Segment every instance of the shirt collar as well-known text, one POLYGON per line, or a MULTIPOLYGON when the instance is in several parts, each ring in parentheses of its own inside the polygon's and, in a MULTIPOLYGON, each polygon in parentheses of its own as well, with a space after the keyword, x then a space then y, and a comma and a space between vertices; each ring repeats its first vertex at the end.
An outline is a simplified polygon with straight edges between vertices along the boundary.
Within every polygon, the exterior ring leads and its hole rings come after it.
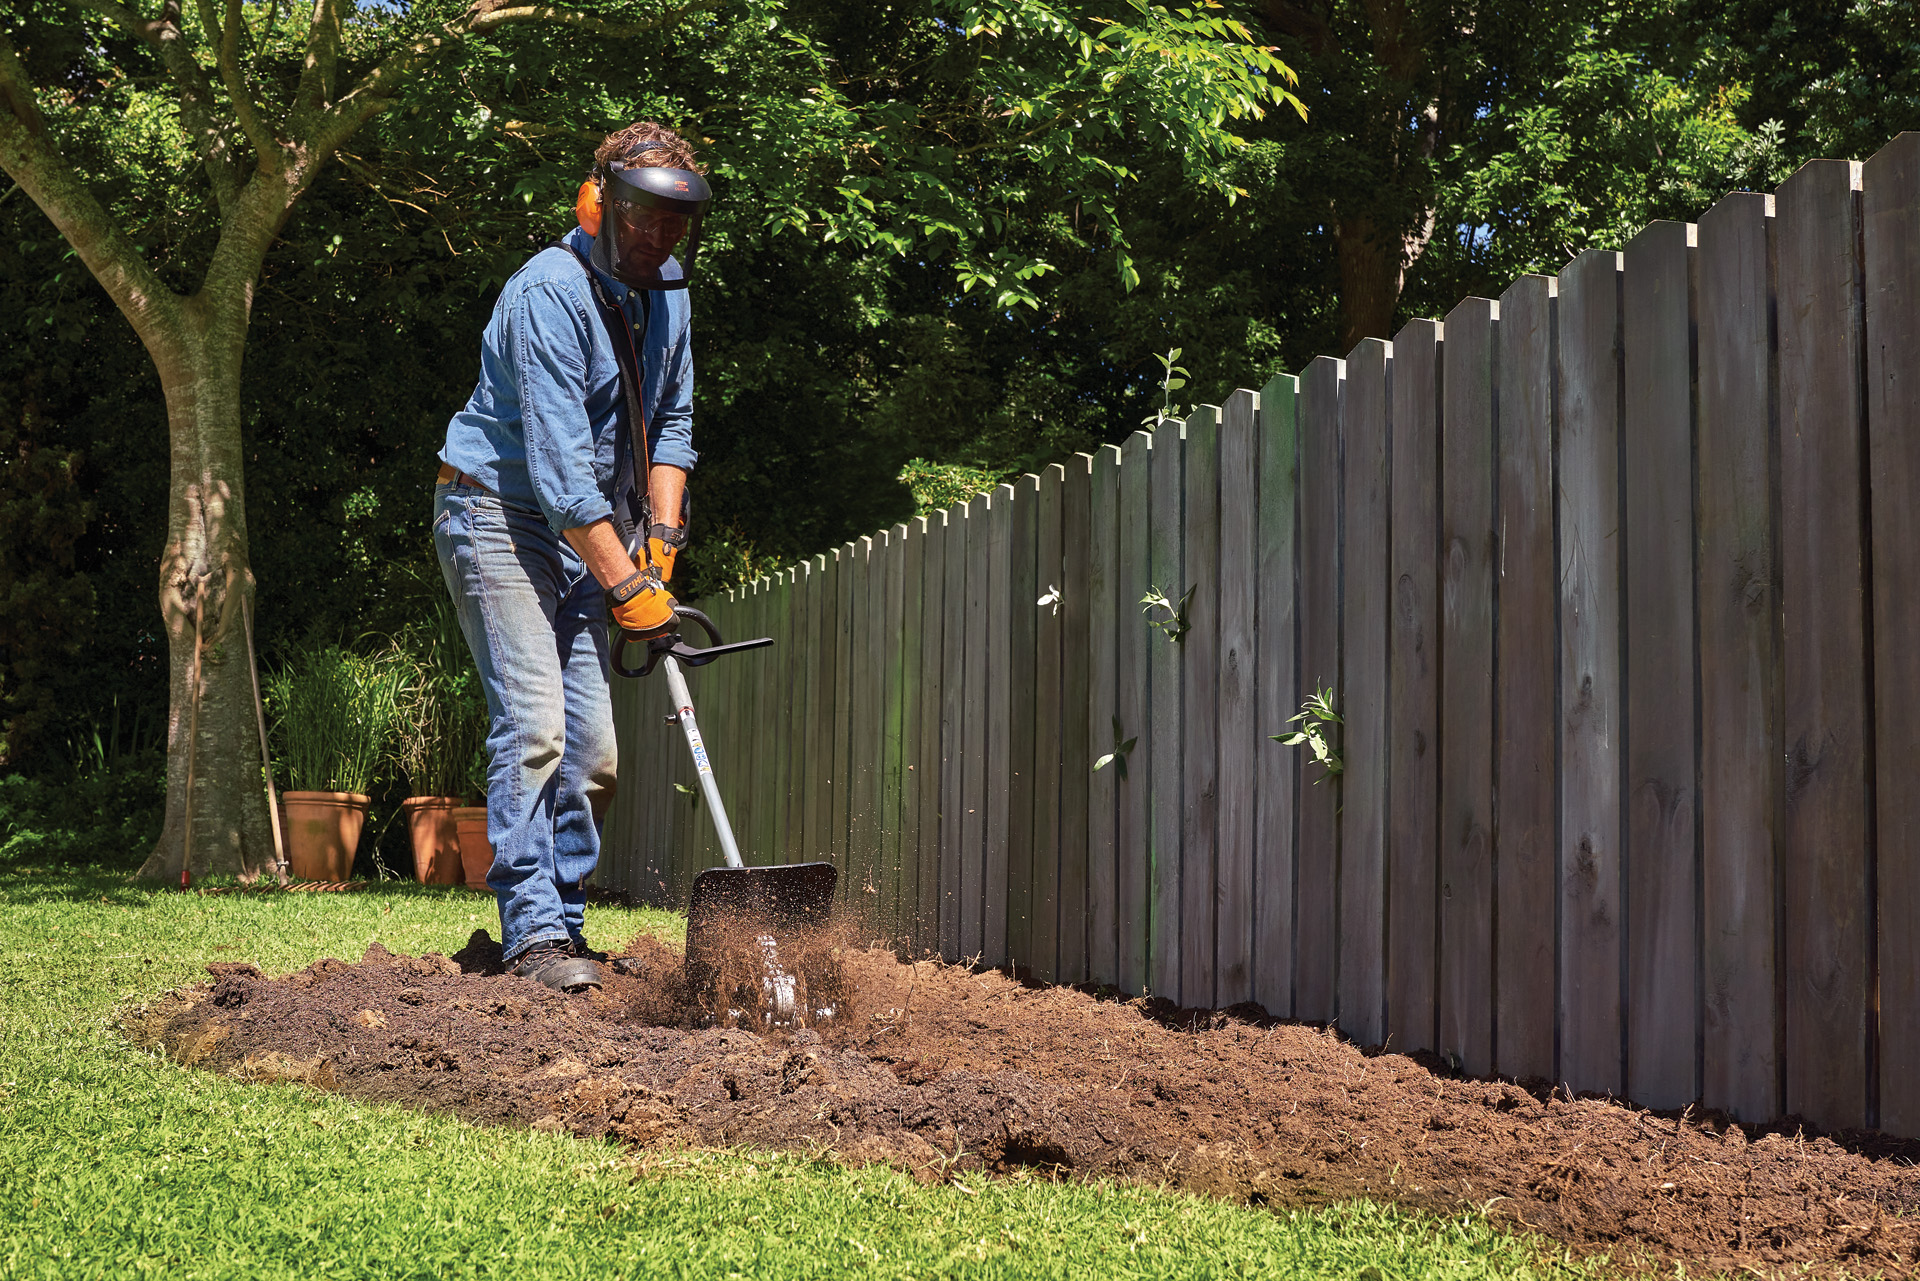
POLYGON ((591 264, 591 254, 594 241, 582 228, 576 226, 564 239, 588 262, 589 267, 617 306, 625 307, 631 296, 637 292, 591 264))

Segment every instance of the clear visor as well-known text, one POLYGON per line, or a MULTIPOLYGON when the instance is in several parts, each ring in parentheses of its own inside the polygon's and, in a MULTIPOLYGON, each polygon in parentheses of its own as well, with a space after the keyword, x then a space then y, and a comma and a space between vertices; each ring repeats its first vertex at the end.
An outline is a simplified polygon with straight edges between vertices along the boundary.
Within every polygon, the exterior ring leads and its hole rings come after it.
MULTIPOLYGON (((659 209, 628 201, 612 200, 604 204, 599 248, 605 257, 604 267, 617 279, 634 287, 654 289, 684 287, 687 272, 674 259, 674 251, 688 238, 696 220, 687 214, 659 209)), ((689 244, 684 267, 690 268, 694 244, 689 244)))

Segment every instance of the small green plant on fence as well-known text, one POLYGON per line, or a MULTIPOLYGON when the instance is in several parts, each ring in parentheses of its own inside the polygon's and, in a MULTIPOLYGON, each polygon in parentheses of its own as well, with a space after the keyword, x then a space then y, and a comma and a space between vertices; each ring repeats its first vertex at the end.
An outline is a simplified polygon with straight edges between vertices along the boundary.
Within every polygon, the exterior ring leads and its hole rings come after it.
POLYGON ((266 679, 266 702, 272 714, 277 756, 285 786, 292 790, 367 793, 376 776, 399 717, 402 697, 408 681, 407 665, 392 651, 371 657, 354 654, 334 645, 297 650, 289 663, 266 679))
POLYGON ((1271 734, 1270 738, 1287 746, 1308 745, 1325 771, 1324 778, 1343 773, 1343 764, 1338 747, 1329 741, 1330 727, 1343 725, 1343 720, 1333 707, 1333 690, 1328 688, 1317 690, 1305 699, 1300 712, 1289 718, 1289 722, 1301 727, 1290 735, 1271 734))
POLYGON ((1162 630, 1170 643, 1180 643, 1189 629, 1188 608, 1198 584, 1189 587, 1176 603, 1157 585, 1151 586, 1148 593, 1142 597, 1143 612, 1149 616, 1149 625, 1162 630), (1151 617, 1156 610, 1165 612, 1166 618, 1151 617))
POLYGON ((1172 399, 1172 393, 1185 387, 1189 371, 1175 363, 1182 354, 1183 348, 1173 347, 1164 356, 1158 355, 1154 357, 1163 365, 1163 377, 1159 384, 1164 396, 1161 406, 1142 420, 1142 424, 1150 428, 1157 427, 1162 421, 1178 421, 1185 416, 1181 405, 1172 399))
POLYGON ((1137 736, 1122 740, 1122 727, 1116 715, 1112 720, 1114 740, 1113 751, 1100 757, 1093 766, 1093 770, 1097 772, 1109 764, 1114 764, 1119 778, 1124 781, 1127 777, 1127 759, 1137 742, 1137 736))

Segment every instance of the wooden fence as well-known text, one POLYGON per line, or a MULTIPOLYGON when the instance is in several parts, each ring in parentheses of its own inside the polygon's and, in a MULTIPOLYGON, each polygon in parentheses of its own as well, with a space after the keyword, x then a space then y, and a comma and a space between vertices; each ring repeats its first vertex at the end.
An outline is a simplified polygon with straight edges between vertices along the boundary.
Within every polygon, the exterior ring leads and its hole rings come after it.
MULTIPOLYGON (((1772 195, 1732 194, 1694 224, 1654 223, 1619 253, 1600 251, 1377 341, 956 507, 870 536, 708 604, 728 636, 772 635, 778 647, 690 675, 715 764, 751 860, 831 859, 871 935, 905 947, 1216 1007, 1253 1000, 1279 1016, 1334 1021, 1356 1040, 1454 1055, 1467 1072, 1549 1079, 1667 1109, 1698 1100, 1754 1121, 1795 1113, 1820 1125, 1920 1134, 1920 542, 1920 134, 1904 134, 1867 163, 1811 162, 1772 195), (1269 737, 1322 685, 1344 714, 1344 773, 1332 780, 1269 737), (1149 625, 1140 601, 1153 588, 1191 598, 1180 642, 1149 625)), ((671 905, 718 855, 657 681, 618 683, 623 769, 600 879, 671 905)))

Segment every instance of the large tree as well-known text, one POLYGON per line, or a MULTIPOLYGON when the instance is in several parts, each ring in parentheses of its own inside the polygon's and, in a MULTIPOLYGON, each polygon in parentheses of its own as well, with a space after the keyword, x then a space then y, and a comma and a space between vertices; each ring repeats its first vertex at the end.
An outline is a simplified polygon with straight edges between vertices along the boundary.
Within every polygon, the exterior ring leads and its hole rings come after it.
MULTIPOLYGON (((777 93, 737 103, 734 120, 716 121, 712 102, 693 111, 702 128, 747 155, 747 137, 781 163, 762 165, 762 206, 797 233, 849 240, 915 260, 941 259, 1004 307, 1035 302, 1030 284, 1053 266, 1022 248, 1009 223, 1048 200, 1068 199, 1107 222, 1114 271, 1131 281, 1133 269, 1110 213, 1126 166, 1076 142, 1076 133, 1146 137, 1153 148, 1182 149, 1198 179, 1223 188, 1216 166, 1238 144, 1228 125, 1285 99, 1286 69, 1213 5, 1174 11, 1135 2, 1117 23, 1077 4, 944 5, 925 29, 936 61, 965 71, 934 103, 847 96, 826 57, 803 36, 778 31, 781 6, 769 0, 616 3, 596 12, 489 0, 362 8, 347 0, 316 0, 298 24, 282 30, 279 0, 198 0, 190 17, 176 0, 41 0, 18 22, 0 25, 0 166, 42 210, 134 329, 158 373, 168 420, 168 514, 159 568, 160 615, 170 661, 166 828, 142 872, 152 877, 258 872, 270 861, 245 625, 254 591, 246 516, 240 373, 263 263, 304 193, 368 123, 404 104, 433 107, 477 59, 514 74, 512 32, 530 53, 588 39, 623 51, 625 75, 683 42, 735 40, 754 27, 797 67, 777 93), (114 204, 125 183, 108 154, 89 169, 75 161, 75 138, 102 85, 164 85, 181 144, 193 159, 211 227, 198 261, 158 271, 114 204), (982 156, 1025 158, 1035 180, 1026 190, 978 187, 982 156)), ((578 122, 514 122, 495 137, 581 131, 578 122)), ((466 137, 487 134, 490 111, 466 137)))

